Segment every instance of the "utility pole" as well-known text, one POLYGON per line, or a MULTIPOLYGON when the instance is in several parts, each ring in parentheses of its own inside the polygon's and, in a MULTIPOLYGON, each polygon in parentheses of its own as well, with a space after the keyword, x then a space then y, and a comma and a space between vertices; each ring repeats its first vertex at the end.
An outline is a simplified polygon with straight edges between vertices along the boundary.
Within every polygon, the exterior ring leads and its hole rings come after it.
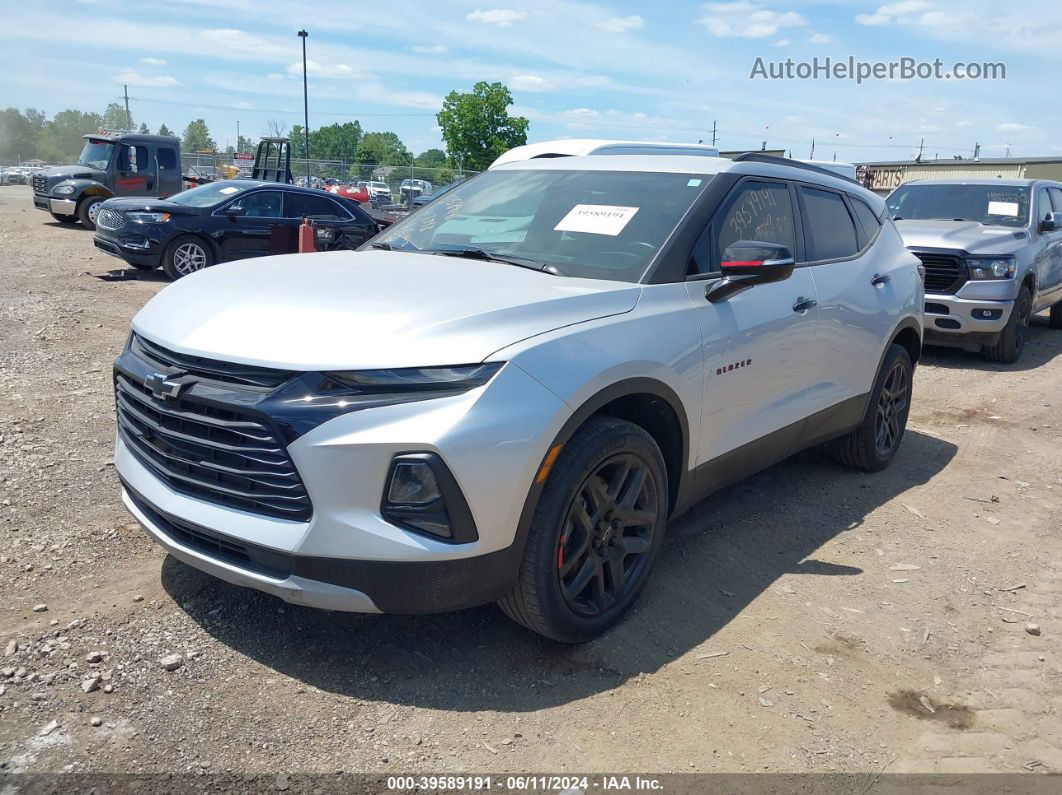
POLYGON ((924 137, 920 141, 920 145, 917 157, 916 158, 916 162, 921 162, 923 153, 924 145, 924 137))
POLYGON ((305 147, 307 187, 310 187, 311 180, 310 171, 310 157, 309 134, 308 109, 308 91, 307 70, 306 47, 306 40, 308 36, 308 32, 304 29, 299 31, 297 35, 302 39, 304 83, 304 135, 305 147))
POLYGON ((811 147, 808 160, 813 160, 815 156, 815 139, 813 138, 811 143, 811 147))
POLYGON ((973 156, 975 160, 979 160, 981 146, 979 142, 975 142, 974 152, 973 156))
POLYGON ((123 84, 123 93, 127 123, 126 128, 130 130, 132 129, 132 124, 129 104, 129 100, 127 86, 123 84))
POLYGON ((240 122, 239 120, 236 121, 237 135, 235 151, 240 151, 240 122))
POLYGON ((716 146, 717 142, 717 121, 713 121, 712 136, 712 147, 716 146))

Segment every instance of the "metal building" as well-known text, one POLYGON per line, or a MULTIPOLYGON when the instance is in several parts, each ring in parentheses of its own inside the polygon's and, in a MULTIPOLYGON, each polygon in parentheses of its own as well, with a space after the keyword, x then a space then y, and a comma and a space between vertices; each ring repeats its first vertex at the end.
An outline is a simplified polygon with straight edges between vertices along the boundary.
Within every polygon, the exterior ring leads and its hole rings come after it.
POLYGON ((857 170, 861 182, 870 189, 885 196, 901 184, 918 179, 971 178, 975 179, 996 178, 1053 179, 1062 181, 1062 157, 951 159, 866 162, 859 164, 857 170))

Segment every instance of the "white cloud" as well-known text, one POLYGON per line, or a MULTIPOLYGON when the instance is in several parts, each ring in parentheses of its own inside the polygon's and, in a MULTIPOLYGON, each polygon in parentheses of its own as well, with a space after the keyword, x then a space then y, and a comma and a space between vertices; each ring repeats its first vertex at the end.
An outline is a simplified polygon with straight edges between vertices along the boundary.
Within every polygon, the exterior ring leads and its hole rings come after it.
MULTIPOLYGON (((358 76, 352 67, 345 63, 329 64, 323 64, 309 58, 306 62, 306 74, 324 78, 352 78, 358 76)), ((302 76, 303 65, 301 62, 291 63, 287 68, 287 74, 302 76)))
POLYGON ((1010 122, 1001 124, 997 127, 997 131, 1002 132, 1023 132, 1035 129, 1034 127, 1019 123, 1010 122))
POLYGON ((448 48, 443 45, 435 45, 433 46, 415 46, 411 47, 411 51, 422 54, 443 54, 448 52, 448 48))
POLYGON ((167 65, 167 61, 163 59, 159 58, 151 57, 145 57, 140 59, 140 63, 151 66, 161 67, 167 65))
POLYGON ((819 33, 815 33, 809 37, 808 41, 812 44, 828 44, 833 41, 832 37, 827 34, 819 33))
POLYGON ((633 15, 625 17, 615 17, 609 18, 597 23, 596 26, 610 33, 624 33, 631 30, 644 28, 645 23, 642 17, 638 15, 633 15))
POLYGON ((933 4, 927 0, 900 0, 899 2, 889 3, 881 6, 872 14, 856 14, 855 21, 859 24, 869 26, 882 26, 894 23, 901 24, 932 24, 932 20, 939 17, 941 13, 933 11, 933 4))
POLYGON ((251 109, 254 107, 250 102, 244 101, 238 101, 233 104, 233 107, 239 109, 251 109))
POLYGON ((178 81, 171 76, 164 75, 154 76, 145 76, 132 69, 128 69, 118 74, 114 75, 112 79, 119 83, 135 86, 146 87, 168 87, 178 85, 178 81))
POLYGON ((700 7, 706 13, 697 21, 716 37, 762 38, 776 35, 781 29, 806 26, 808 22, 799 13, 788 11, 775 11, 745 0, 736 0, 732 2, 709 3, 700 7))
POLYGON ((787 38, 783 38, 773 42, 771 46, 776 47, 786 47, 791 44, 791 40, 787 38))
POLYGON ((528 75, 515 75, 510 78, 509 85, 512 89, 533 92, 546 92, 554 90, 556 87, 544 78, 536 75, 528 75))
POLYGON ((495 25, 499 27, 511 27, 513 23, 524 19, 528 17, 528 12, 508 9, 498 9, 482 10, 478 9, 466 15, 466 20, 488 24, 495 25))

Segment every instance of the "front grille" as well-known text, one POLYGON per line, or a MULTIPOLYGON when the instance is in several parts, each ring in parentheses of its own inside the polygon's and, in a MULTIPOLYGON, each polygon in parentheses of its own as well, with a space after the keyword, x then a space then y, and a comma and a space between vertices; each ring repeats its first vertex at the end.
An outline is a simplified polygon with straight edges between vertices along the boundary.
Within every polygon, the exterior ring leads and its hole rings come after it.
POLYGON ((286 370, 227 362, 171 351, 155 344, 138 335, 134 334, 131 345, 132 351, 140 358, 160 370, 177 369, 196 378, 250 387, 273 390, 288 380, 295 374, 286 370))
POLYGON ((953 293, 965 283, 965 274, 961 260, 958 256, 920 252, 913 252, 923 263, 925 270, 925 291, 931 293, 953 293))
POLYGON ((40 175, 34 175, 32 179, 32 188, 35 193, 43 193, 47 192, 48 182, 47 177, 40 175))
POLYGON ((291 574, 293 560, 291 556, 254 545, 246 544, 238 540, 196 525, 156 509, 128 485, 123 482, 126 492, 133 503, 156 528, 175 542, 213 558, 264 574, 277 579, 285 579, 291 574))
POLYGON ((185 396, 170 399, 155 397, 149 388, 117 372, 115 382, 118 428, 124 442, 143 464, 175 490, 199 498, 256 513, 293 520, 308 520, 312 514, 312 506, 294 464, 275 431, 257 415, 233 408, 222 408, 185 396))
POLYGON ((104 208, 99 211, 96 221, 96 226, 104 229, 115 230, 123 228, 127 222, 126 216, 122 213, 109 209, 104 208))

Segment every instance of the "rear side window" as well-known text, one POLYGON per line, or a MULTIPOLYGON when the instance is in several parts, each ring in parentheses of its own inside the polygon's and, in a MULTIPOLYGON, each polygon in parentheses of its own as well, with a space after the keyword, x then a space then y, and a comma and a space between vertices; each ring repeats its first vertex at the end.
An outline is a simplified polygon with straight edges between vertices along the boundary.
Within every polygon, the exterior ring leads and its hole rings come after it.
POLYGON ((319 217, 326 217, 336 219, 349 217, 336 204, 333 200, 326 197, 292 192, 287 195, 287 217, 298 218, 310 216, 319 217))
POLYGON ((1051 187, 1049 191, 1052 201, 1053 207, 1053 211, 1057 213, 1062 213, 1062 188, 1051 187))
POLYGON ((176 151, 171 148, 162 147, 157 150, 157 158, 160 171, 173 170, 178 168, 176 151))
POLYGON ((854 256, 860 248, 854 222, 840 194, 829 191, 807 188, 801 188, 805 210, 805 223, 806 242, 809 249, 808 260, 813 261, 837 259, 854 256))
POLYGON ((726 200, 716 220, 697 243, 691 257, 690 274, 702 274, 718 271, 722 253, 726 247, 739 240, 770 242, 784 245, 795 252, 794 214, 788 186, 782 183, 744 182, 726 200), (712 245, 713 229, 716 243, 712 245))
POLYGON ((874 238, 880 228, 881 224, 879 220, 872 210, 866 203, 859 199, 850 196, 849 198, 852 209, 855 214, 864 234, 864 240, 868 241, 874 238))

